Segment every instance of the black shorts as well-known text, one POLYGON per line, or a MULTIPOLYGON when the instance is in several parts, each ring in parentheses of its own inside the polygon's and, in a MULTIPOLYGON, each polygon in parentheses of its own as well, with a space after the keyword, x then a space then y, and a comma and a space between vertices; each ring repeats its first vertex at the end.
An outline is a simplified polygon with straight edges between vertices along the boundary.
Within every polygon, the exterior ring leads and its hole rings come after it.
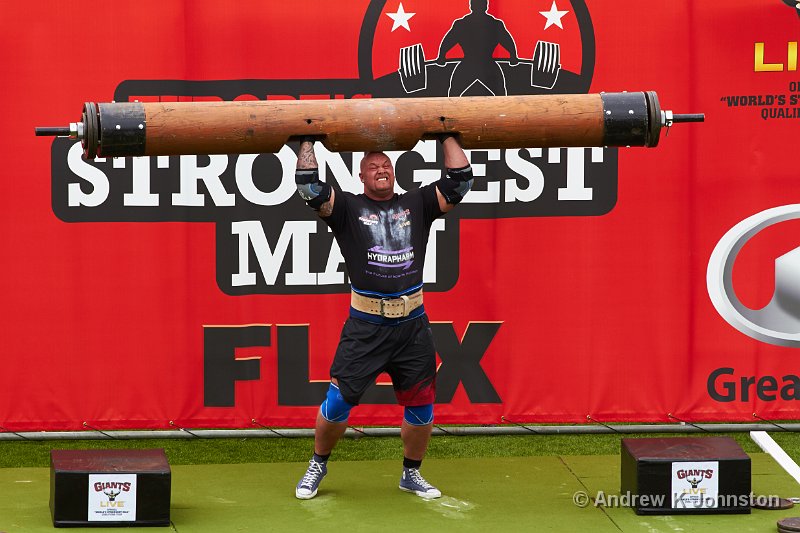
POLYGON ((435 392, 436 359, 432 331, 426 314, 418 318, 395 325, 380 325, 349 317, 345 323, 330 372, 332 378, 336 378, 343 398, 352 405, 357 405, 362 395, 382 371, 387 372, 391 378, 398 404, 405 406, 427 405, 434 402, 435 392))

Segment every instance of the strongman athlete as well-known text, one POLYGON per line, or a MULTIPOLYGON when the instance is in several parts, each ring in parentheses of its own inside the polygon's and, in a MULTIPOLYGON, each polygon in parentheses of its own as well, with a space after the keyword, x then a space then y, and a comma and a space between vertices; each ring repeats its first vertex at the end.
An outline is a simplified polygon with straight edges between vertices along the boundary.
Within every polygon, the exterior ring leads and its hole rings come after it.
POLYGON ((296 487, 296 498, 313 499, 327 470, 327 461, 338 440, 346 430, 349 413, 379 374, 385 371, 390 375, 398 402, 405 407, 401 430, 404 458, 399 488, 425 498, 440 498, 441 492, 425 480, 419 471, 432 431, 436 360, 431 328, 423 307, 422 276, 427 241, 432 222, 459 203, 473 183, 472 169, 456 137, 446 136, 441 139, 444 153, 445 175, 434 183, 403 194, 396 194, 394 169, 388 156, 380 152, 368 153, 362 160, 359 174, 365 193, 357 195, 335 190, 320 180, 312 141, 301 142, 295 179, 299 193, 330 227, 342 251, 351 283, 351 306, 330 371, 331 383, 316 419, 314 453, 305 474, 296 487))

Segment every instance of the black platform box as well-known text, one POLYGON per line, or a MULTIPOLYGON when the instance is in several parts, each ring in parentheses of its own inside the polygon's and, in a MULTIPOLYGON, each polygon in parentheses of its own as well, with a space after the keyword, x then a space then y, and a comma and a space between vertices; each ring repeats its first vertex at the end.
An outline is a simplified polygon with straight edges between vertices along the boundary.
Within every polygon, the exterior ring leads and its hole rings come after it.
POLYGON ((628 438, 622 439, 621 454, 621 496, 626 496, 637 514, 676 514, 751 513, 751 460, 734 439, 727 437, 676 438, 628 438))
POLYGON ((50 507, 54 526, 58 527, 81 526, 168 526, 170 521, 171 472, 163 449, 137 450, 51 450, 50 507))

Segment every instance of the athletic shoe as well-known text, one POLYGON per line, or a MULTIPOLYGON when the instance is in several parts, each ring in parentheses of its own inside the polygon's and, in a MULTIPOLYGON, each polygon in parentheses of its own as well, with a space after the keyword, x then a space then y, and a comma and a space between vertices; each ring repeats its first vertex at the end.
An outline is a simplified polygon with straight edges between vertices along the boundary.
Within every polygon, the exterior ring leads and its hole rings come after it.
POLYGON ((432 499, 441 497, 441 492, 435 487, 426 481, 422 476, 418 468, 406 468, 404 467, 399 487, 403 491, 416 493, 416 495, 426 499, 432 499))
POLYGON ((327 473, 327 468, 326 463, 320 463, 310 459, 309 466, 305 474, 296 487, 296 497, 299 499, 310 499, 316 496, 320 482, 327 473))

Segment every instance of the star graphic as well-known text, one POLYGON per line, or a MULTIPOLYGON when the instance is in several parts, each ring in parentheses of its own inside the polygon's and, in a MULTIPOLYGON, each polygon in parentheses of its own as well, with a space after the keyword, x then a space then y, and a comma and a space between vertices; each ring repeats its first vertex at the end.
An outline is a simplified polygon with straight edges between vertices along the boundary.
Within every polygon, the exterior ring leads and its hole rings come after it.
POLYGON ((417 13, 405 13, 402 2, 400 2, 396 12, 392 13, 387 12, 386 15, 392 19, 393 21, 391 32, 393 32, 400 27, 403 27, 410 32, 409 19, 413 17, 417 13))
POLYGON ((551 7, 549 11, 541 11, 540 14, 544 16, 547 20, 544 28, 545 30, 551 26, 555 25, 562 29, 563 29, 561 18, 569 12, 567 11, 559 11, 556 5, 556 0, 553 0, 551 7))

